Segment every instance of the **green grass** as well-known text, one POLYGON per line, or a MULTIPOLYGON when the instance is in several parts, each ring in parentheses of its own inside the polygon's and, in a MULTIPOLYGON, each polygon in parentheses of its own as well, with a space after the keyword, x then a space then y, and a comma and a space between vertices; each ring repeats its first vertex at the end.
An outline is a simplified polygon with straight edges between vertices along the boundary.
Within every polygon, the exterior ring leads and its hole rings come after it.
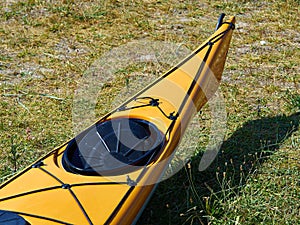
MULTIPOLYGON (((207 143, 210 127, 209 108, 205 107, 200 115, 202 129, 196 154, 188 165, 171 178, 161 182, 137 224, 297 224, 300 220, 300 182, 299 178, 300 164, 299 154, 300 144, 299 115, 300 106, 299 73, 300 56, 299 45, 299 1, 294 0, 268 1, 181 1, 177 0, 167 1, 117 1, 113 0, 77 1, 73 0, 55 1, 25 0, 11 0, 0 2, 0 160, 0 176, 4 179, 73 136, 72 117, 72 106, 75 91, 82 76, 91 65, 104 54, 117 47, 133 41, 167 41, 192 49, 206 39, 213 31, 217 18, 221 12, 236 16, 237 22, 227 60, 222 83, 220 88, 225 98, 227 114, 227 133, 219 155, 212 165, 205 171, 198 171, 199 162, 207 143)), ((161 62, 134 64, 117 71, 117 79, 108 81, 104 85, 96 106, 98 116, 110 110, 110 105, 124 88, 134 88, 134 81, 147 77, 155 77, 169 68, 170 64, 161 62)))

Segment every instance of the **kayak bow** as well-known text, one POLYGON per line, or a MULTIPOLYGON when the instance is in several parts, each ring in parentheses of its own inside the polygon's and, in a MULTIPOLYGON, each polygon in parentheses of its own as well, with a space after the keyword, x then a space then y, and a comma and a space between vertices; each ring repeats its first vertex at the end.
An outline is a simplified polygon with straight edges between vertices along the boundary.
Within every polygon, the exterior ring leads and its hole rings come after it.
POLYGON ((192 117, 208 100, 215 92, 220 82, 236 18, 231 17, 227 22, 219 21, 215 33, 192 53, 181 62, 148 86, 71 140, 44 156, 0 186, 0 224, 20 225, 31 224, 55 225, 60 224, 131 224, 137 220, 138 216, 154 188, 159 181, 172 157, 188 124, 192 117))

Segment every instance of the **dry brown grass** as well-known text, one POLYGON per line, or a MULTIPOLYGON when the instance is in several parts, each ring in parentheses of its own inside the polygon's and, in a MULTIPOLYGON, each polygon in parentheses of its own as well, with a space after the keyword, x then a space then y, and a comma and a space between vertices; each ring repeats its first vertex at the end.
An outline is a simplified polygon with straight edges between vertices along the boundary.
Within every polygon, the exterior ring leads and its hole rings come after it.
MULTIPOLYGON (((51 149, 73 136, 72 123, 72 107, 74 92, 80 79, 93 62, 115 47, 137 40, 164 41, 183 44, 192 50, 213 32, 218 15, 222 12, 236 16, 237 23, 227 61, 221 90, 226 100, 228 119, 228 127, 226 140, 222 149, 223 154, 207 172, 196 171, 199 156, 192 161, 192 177, 183 170, 174 177, 160 184, 158 189, 138 224, 284 224, 295 224, 300 220, 299 209, 299 148, 300 144, 299 121, 300 100, 299 95, 300 34, 299 25, 299 0, 275 1, 181 1, 177 0, 165 1, 116 1, 34 0, 7 0, 0 3, 0 145, 1 176, 5 176, 23 167, 51 149), (246 165, 248 169, 239 170, 241 165, 246 165)), ((125 86, 128 73, 140 76, 145 73, 156 74, 167 69, 168 65, 149 63, 142 66, 132 66, 121 71, 118 79, 109 83, 98 105, 100 110, 109 110, 109 104, 120 89, 125 86)), ((209 127, 204 127, 204 135, 209 132, 209 127)), ((199 153, 206 147, 200 144, 199 153)))

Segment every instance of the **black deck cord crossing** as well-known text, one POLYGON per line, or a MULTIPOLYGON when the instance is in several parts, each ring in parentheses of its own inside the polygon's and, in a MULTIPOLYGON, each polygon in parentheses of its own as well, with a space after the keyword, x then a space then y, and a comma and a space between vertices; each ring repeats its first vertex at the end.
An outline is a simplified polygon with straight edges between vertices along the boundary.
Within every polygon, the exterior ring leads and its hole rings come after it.
MULTIPOLYGON (((38 189, 21 193, 6 197, 0 199, 0 201, 5 201, 10 200, 16 198, 22 197, 24 196, 38 193, 62 188, 62 185, 56 185, 58 186, 54 186, 43 188, 38 189)), ((93 186, 108 185, 112 185, 127 184, 127 182, 123 181, 125 182, 96 182, 92 183, 86 182, 88 183, 80 183, 70 184, 70 187, 88 186, 93 186)))
POLYGON ((90 225, 94 225, 93 224, 91 220, 88 215, 83 206, 71 188, 71 186, 70 184, 66 184, 53 174, 45 169, 41 167, 38 168, 47 174, 52 177, 61 184, 61 188, 66 189, 68 190, 78 205, 85 217, 90 225))
MULTIPOLYGON (((54 186, 35 190, 22 193, 7 197, 0 199, 0 201, 5 201, 10 200, 16 198, 22 197, 24 196, 38 193, 57 189, 61 189, 64 185, 56 185, 58 186, 54 186)), ((9 211, 17 214, 27 216, 41 219, 51 221, 58 223, 67 225, 71 225, 72 224, 63 221, 51 218, 38 215, 21 212, 13 211, 9 211)), ((87 186, 94 185, 96 186, 101 185, 113 185, 126 184, 129 182, 95 182, 91 183, 87 182, 89 183, 80 183, 70 184, 69 187, 87 186)), ((62 181, 55 176, 44 169, 40 170, 44 172, 45 172, 56 180, 61 184, 63 183, 62 181)), ((40 162, 39 162, 32 167, 34 168, 39 168, 43 165, 40 160, 40 162)), ((68 185, 64 184, 66 188, 66 186, 68 185)), ((74 195, 71 196, 74 198, 74 195)))
POLYGON ((90 185, 104 185, 123 184, 127 184, 127 182, 99 182, 93 183, 67 184, 65 183, 53 174, 45 169, 41 167, 44 164, 42 163, 38 163, 40 164, 37 168, 44 172, 53 178, 61 184, 62 185, 58 187, 60 188, 67 189, 70 193, 80 208, 85 217, 90 225, 94 225, 93 224, 90 218, 84 208, 80 201, 77 197, 75 193, 71 190, 72 187, 90 185))
MULTIPOLYGON (((83 206, 75 194, 71 189, 72 185, 68 184, 65 183, 53 174, 42 167, 45 164, 41 161, 38 162, 31 167, 34 169, 39 169, 50 176, 54 179, 59 183, 62 185, 58 186, 55 186, 37 190, 27 192, 15 195, 14 196, 10 196, 6 198, 0 199, 2 201, 27 195, 42 192, 57 189, 61 188, 66 189, 68 190, 78 205, 84 215, 86 219, 90 225, 94 225, 88 215, 83 206)), ((42 216, 27 214, 30 215, 33 217, 49 220, 53 221, 55 220, 51 218, 43 217, 42 216)), ((69 224, 64 222, 57 220, 54 221, 59 221, 59 222, 65 224, 69 224)), ((23 213, 19 213, 24 215, 26 215, 23 213)))
POLYGON ((167 118, 171 120, 177 119, 175 118, 178 116, 174 115, 176 116, 172 115, 176 112, 171 112, 168 116, 164 111, 159 105, 159 99, 155 99, 151 97, 139 97, 141 98, 137 98, 133 100, 136 101, 140 99, 148 99, 150 100, 149 103, 136 106, 128 107, 125 106, 127 105, 122 106, 118 108, 118 111, 123 111, 135 109, 151 106, 153 107, 157 107, 162 114, 167 118))

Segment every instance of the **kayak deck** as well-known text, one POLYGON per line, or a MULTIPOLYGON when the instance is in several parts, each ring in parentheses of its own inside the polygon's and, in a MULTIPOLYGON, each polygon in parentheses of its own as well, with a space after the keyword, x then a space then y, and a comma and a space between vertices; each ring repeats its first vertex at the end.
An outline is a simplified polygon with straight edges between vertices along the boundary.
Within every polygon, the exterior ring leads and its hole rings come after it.
POLYGON ((215 92, 220 82, 231 37, 235 19, 233 17, 221 24, 219 29, 205 42, 189 56, 158 79, 70 141, 46 155, 24 170, 0 186, 0 209, 18 214, 31 224, 119 224, 121 220, 123 224, 131 224, 134 220, 153 190, 171 159, 180 140, 191 118, 208 100, 215 92))

